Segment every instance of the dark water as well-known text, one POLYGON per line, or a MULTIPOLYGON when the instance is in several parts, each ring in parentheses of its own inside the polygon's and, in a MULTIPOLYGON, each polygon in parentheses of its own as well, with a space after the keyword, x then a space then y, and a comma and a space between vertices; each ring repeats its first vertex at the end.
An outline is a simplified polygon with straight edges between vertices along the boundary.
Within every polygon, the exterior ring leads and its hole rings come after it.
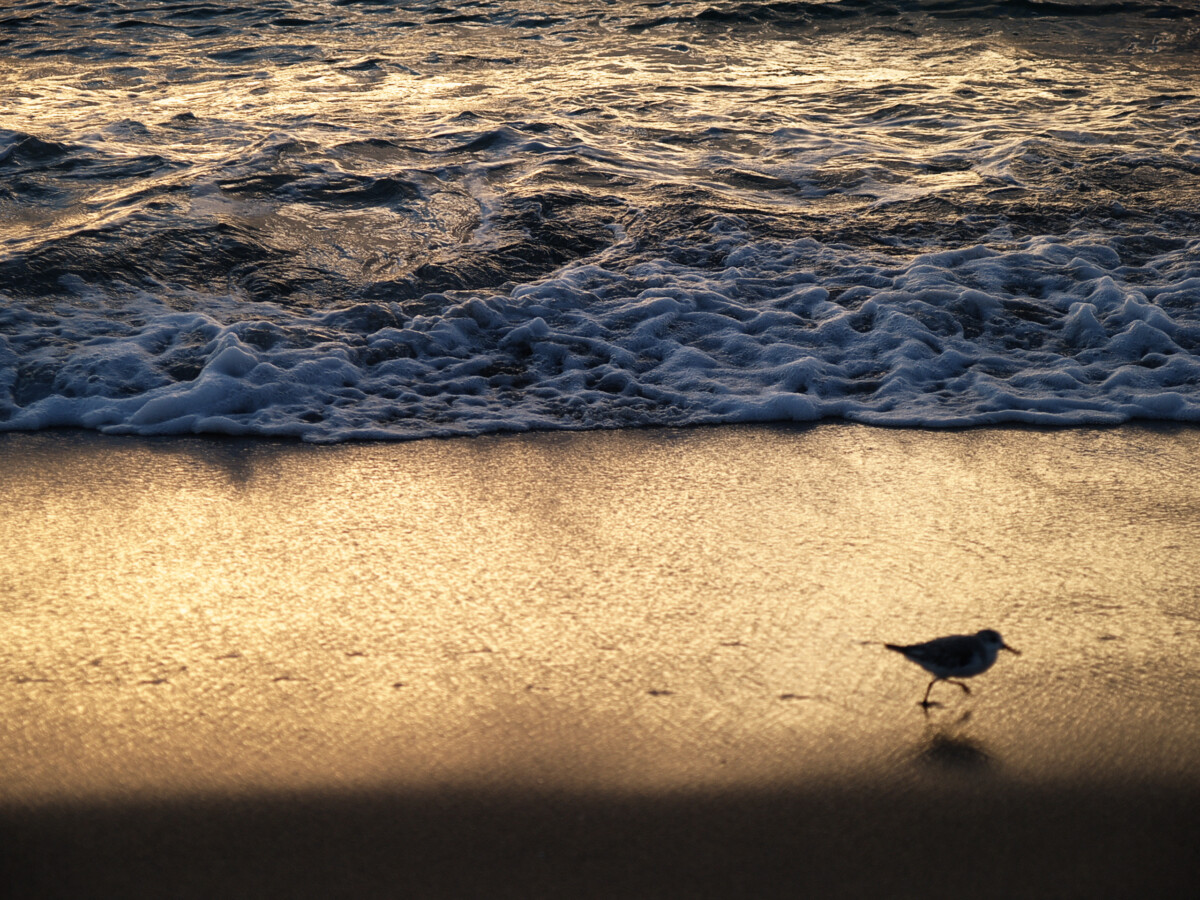
POLYGON ((71 425, 123 433, 236 432, 335 440, 516 430, 838 417, 862 422, 940 426, 1003 422, 1120 422, 1135 418, 1200 421, 1200 4, 1139 2, 602 2, 125 2, 15 2, 0 10, 0 430, 71 425))

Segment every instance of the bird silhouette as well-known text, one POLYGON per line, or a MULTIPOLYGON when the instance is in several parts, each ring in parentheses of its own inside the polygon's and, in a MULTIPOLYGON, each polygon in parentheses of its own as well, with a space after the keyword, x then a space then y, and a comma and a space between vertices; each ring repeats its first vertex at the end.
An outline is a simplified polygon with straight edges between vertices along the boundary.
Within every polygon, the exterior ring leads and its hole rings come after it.
POLYGON ((989 669, 995 662, 1000 651, 1004 649, 1018 656, 1020 652, 1007 645, 999 633, 988 628, 972 635, 954 635, 936 638, 927 642, 909 645, 885 644, 887 648, 897 652, 934 675, 919 705, 927 709, 931 705, 928 698, 932 688, 938 681, 945 681, 958 686, 966 693, 970 693, 970 687, 961 681, 951 680, 972 677, 989 669))

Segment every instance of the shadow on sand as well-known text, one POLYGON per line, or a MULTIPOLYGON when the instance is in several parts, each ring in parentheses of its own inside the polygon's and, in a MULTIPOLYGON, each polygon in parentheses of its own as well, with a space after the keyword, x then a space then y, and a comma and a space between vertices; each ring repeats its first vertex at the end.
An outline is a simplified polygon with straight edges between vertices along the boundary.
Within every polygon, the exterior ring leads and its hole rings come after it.
POLYGON ((932 772, 951 773, 974 776, 994 775, 997 769, 995 758, 983 743, 965 733, 966 728, 972 717, 971 711, 966 711, 950 722, 930 723, 923 739, 916 749, 915 758, 919 765, 932 772))
MULTIPOLYGON (((0 810, 3 876, 7 897, 263 897, 572 898, 880 896, 1064 897, 1189 896, 1194 884, 1194 849, 1200 841, 1200 789, 1166 785, 1025 786, 987 779, 922 777, 903 785, 878 784, 652 797, 464 790, 258 797, 0 810)), ((935 759, 961 765, 962 744, 936 744, 935 759)))

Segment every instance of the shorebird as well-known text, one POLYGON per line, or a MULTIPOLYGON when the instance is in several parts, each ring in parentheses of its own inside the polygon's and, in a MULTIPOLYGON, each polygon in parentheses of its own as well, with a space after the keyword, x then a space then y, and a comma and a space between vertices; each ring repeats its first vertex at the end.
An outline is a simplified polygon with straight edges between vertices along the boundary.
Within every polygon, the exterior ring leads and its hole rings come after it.
POLYGON ((884 644, 887 648, 900 653, 935 676, 927 688, 925 696, 919 705, 926 709, 931 705, 928 699, 932 686, 940 680, 959 686, 968 695, 971 689, 964 683, 950 679, 972 677, 989 669, 995 662, 999 651, 1004 650, 1020 655, 1018 651, 1006 644, 999 633, 986 628, 973 635, 954 635, 937 638, 927 642, 910 645, 884 644))

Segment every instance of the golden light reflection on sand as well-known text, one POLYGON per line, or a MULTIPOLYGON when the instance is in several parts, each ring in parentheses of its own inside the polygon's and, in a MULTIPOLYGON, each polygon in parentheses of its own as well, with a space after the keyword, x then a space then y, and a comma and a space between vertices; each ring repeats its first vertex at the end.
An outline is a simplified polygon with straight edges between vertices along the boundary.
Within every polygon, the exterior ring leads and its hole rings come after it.
POLYGON ((807 430, 742 428, 539 436, 328 448, 199 440, 144 442, 55 435, 7 436, 3 443, 0 591, 5 637, 0 663, 0 798, 10 801, 136 793, 225 792, 252 788, 528 784, 606 791, 802 784, 814 778, 921 777, 932 739, 949 734, 1016 779, 1068 778, 1088 770, 1200 777, 1193 652, 1200 629, 1200 584, 1187 556, 1197 540, 1197 433, 1142 430, 919 433, 836 426, 807 430), (863 640, 908 641, 993 626, 1024 651, 974 681, 975 694, 921 716, 922 672, 863 640))

